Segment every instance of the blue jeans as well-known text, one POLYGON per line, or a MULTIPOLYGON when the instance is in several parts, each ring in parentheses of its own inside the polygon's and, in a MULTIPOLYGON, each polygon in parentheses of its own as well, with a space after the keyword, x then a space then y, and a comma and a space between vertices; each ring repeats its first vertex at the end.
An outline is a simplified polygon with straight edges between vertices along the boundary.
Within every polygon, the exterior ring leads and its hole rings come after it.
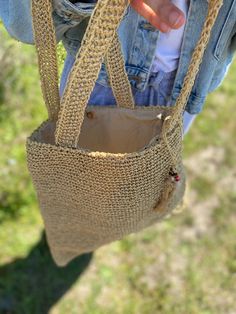
MULTIPOLYGON (((162 71, 156 73, 152 73, 149 78, 148 87, 144 91, 140 91, 132 86, 132 89, 135 103, 137 106, 141 106, 158 105, 165 106, 169 105, 170 101, 170 97, 172 90, 177 69, 173 71, 166 73, 162 71)), ((89 103, 91 105, 101 105, 106 106, 111 105, 115 105, 116 103, 112 90, 109 86, 104 86, 98 83, 96 83, 94 88, 90 96, 89 103)), ((60 85, 60 94, 62 95, 66 84, 67 78, 72 67, 74 62, 74 58, 70 55, 67 55, 65 62, 60 85)), ((190 114, 185 111, 183 116, 183 120, 184 134, 187 133, 196 115, 190 114)))

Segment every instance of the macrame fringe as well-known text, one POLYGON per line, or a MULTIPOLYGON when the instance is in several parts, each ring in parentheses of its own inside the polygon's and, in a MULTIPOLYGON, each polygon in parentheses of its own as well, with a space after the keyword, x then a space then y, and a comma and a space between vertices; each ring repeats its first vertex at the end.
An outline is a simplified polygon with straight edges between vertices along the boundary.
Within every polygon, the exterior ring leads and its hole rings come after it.
POLYGON ((160 212, 164 212, 165 211, 170 198, 171 198, 176 188, 176 184, 178 184, 173 178, 172 176, 169 176, 164 184, 165 187, 159 200, 157 204, 154 208, 153 210, 156 211, 160 212))

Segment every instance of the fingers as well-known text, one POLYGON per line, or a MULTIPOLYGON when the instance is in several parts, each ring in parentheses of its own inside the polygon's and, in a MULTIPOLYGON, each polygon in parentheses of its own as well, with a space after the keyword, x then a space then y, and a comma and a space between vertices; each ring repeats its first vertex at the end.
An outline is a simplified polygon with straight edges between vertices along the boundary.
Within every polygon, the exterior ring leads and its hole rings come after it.
POLYGON ((167 32, 173 29, 177 29, 182 26, 185 22, 185 17, 184 13, 168 0, 144 0, 131 0, 130 3, 133 8, 141 15, 151 23, 156 28, 163 32, 167 32))

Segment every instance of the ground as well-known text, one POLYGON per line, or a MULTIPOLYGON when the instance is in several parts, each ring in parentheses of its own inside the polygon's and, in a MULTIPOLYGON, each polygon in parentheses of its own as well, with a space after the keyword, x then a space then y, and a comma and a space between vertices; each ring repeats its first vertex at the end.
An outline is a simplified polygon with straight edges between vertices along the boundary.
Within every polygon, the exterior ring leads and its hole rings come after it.
POLYGON ((184 160, 188 177, 188 184, 184 211, 137 234, 131 235, 122 240, 103 247, 92 254, 88 254, 78 258, 66 268, 57 268, 52 262, 43 234, 43 226, 34 191, 26 168, 25 151, 25 139, 30 133, 46 116, 40 93, 34 49, 9 39, 1 26, 0 61, 0 136, 1 140, 0 173, 0 313, 35 314, 107 314, 160 314, 235 314, 236 272, 236 147, 235 143, 236 125, 236 61, 232 66, 222 86, 208 96, 206 105, 203 112, 197 119, 184 141, 184 160))

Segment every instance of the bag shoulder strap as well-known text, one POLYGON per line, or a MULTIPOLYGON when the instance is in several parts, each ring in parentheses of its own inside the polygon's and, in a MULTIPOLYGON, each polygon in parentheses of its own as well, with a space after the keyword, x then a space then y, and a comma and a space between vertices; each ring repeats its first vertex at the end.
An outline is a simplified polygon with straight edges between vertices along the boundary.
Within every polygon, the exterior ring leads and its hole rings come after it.
POLYGON ((174 124, 180 120, 180 118, 182 122, 182 115, 184 111, 191 92, 197 75, 199 71, 200 66, 202 62, 203 56, 210 38, 211 32, 221 7, 223 4, 223 0, 209 0, 208 13, 203 28, 200 38, 193 52, 188 70, 184 80, 182 88, 176 102, 175 106, 174 113, 169 121, 170 128, 174 127, 174 124))

